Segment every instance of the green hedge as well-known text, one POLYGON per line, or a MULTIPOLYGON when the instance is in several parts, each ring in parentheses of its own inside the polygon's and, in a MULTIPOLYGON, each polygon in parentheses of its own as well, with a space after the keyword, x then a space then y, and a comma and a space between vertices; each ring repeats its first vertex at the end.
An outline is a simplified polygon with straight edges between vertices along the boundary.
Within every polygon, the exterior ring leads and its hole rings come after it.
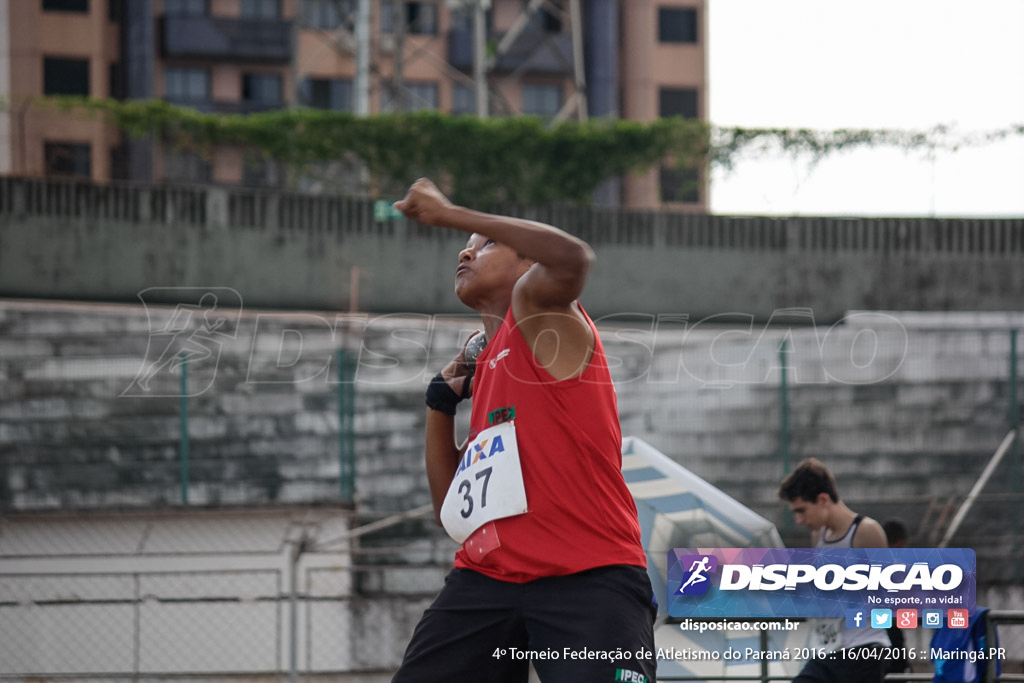
POLYGON ((569 121, 548 128, 540 118, 523 116, 480 119, 474 116, 453 116, 434 111, 361 117, 345 112, 295 107, 245 115, 206 114, 158 100, 123 101, 72 97, 34 99, 32 103, 101 116, 132 136, 153 135, 170 145, 206 153, 218 144, 242 147, 250 156, 283 162, 294 174, 311 173, 323 162, 357 159, 368 169, 379 191, 393 193, 421 175, 439 179, 456 202, 473 204, 587 202, 595 189, 607 179, 667 162, 679 168, 699 169, 714 166, 731 169, 741 154, 784 153, 809 157, 812 163, 837 152, 858 147, 888 146, 925 153, 998 143, 1007 137, 1024 135, 1024 125, 964 136, 941 124, 927 131, 845 129, 841 130, 722 128, 694 119, 671 118, 645 122, 599 119, 583 122, 569 121))

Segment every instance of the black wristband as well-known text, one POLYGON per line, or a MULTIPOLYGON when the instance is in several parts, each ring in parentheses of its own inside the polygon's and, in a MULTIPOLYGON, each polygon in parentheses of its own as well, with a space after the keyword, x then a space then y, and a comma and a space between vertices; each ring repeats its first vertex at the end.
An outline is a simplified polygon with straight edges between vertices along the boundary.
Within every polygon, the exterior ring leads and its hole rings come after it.
POLYGON ((442 374, 438 373, 432 379, 426 390, 425 401, 426 405, 432 409, 446 414, 452 416, 456 415, 456 406, 463 398, 454 392, 445 380, 442 374))

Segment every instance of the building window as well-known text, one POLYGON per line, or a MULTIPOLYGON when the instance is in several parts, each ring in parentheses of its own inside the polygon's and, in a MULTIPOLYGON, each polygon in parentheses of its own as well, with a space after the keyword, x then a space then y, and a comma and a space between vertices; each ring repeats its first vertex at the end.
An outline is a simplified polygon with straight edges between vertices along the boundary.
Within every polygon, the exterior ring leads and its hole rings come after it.
POLYGON ((300 97, 303 105, 320 109, 349 111, 353 111, 352 88, 352 81, 344 79, 305 79, 300 87, 300 97))
POLYGON ((410 111, 415 111, 427 109, 434 110, 438 109, 438 85, 435 83, 409 83, 407 87, 410 97, 410 111))
POLYGON ((43 89, 44 95, 82 95, 86 96, 90 95, 89 61, 85 59, 79 59, 44 57, 44 82, 43 89))
POLYGON ((700 190, 699 173, 694 169, 678 169, 665 166, 661 166, 659 176, 659 180, 662 202, 689 203, 698 203, 700 198, 700 190))
POLYGON ((658 37, 660 43, 698 43, 697 10, 690 8, 658 8, 658 37))
POLYGON ((696 89, 661 88, 659 92, 659 116, 663 118, 678 116, 685 118, 698 118, 698 94, 696 89))
POLYGON ((163 175, 165 181, 189 184, 208 184, 212 178, 211 164, 199 154, 193 151, 181 150, 165 150, 163 154, 163 175))
POLYGON ((432 2, 408 2, 406 4, 407 32, 415 34, 432 35, 436 35, 438 31, 438 9, 436 4, 432 2))
POLYGON ((309 27, 324 30, 332 30, 343 26, 349 30, 353 30, 356 11, 356 0, 303 0, 302 9, 304 18, 309 27))
POLYGON ((165 99, 177 102, 206 102, 209 98, 209 74, 207 70, 195 68, 181 68, 167 67, 164 73, 164 81, 165 99))
POLYGON ((546 33, 562 33, 562 20, 560 14, 551 10, 546 7, 542 7, 535 15, 539 22, 540 29, 546 33))
MULTIPOLYGON (((470 32, 474 30, 475 22, 475 9, 470 6, 460 6, 449 11, 450 22, 451 30, 459 32, 470 32)), ((493 24, 493 11, 489 6, 484 13, 484 22, 485 30, 490 36, 490 28, 493 24)))
POLYGON ((240 17, 248 19, 280 19, 281 13, 280 0, 241 0, 240 9, 240 17))
MULTIPOLYGON (((678 169, 662 166, 659 173, 659 182, 662 201, 678 203, 696 203, 700 201, 700 175, 695 169, 678 169)), ((661 88, 659 92, 659 116, 664 118, 678 116, 685 118, 699 118, 698 90, 681 88, 661 88)))
POLYGON ((123 100, 125 97, 125 92, 124 71, 120 63, 111 63, 108 68, 108 84, 109 90, 108 97, 112 99, 123 100))
POLYGON ((119 145, 110 149, 110 170, 111 180, 130 180, 128 154, 127 148, 123 145, 119 145))
POLYGON ((89 0, 42 0, 42 8, 44 12, 64 12, 85 13, 89 13, 89 0))
POLYGON ((473 9, 465 6, 459 6, 459 7, 451 9, 449 14, 450 20, 451 30, 461 32, 472 31, 474 24, 474 13, 473 9))
POLYGON ((282 84, 280 75, 256 74, 242 74, 242 101, 269 104, 280 104, 282 96, 282 84))
POLYGON ((476 112, 475 87, 459 83, 455 83, 453 89, 453 99, 452 114, 472 114, 476 112))
POLYGON ((166 16, 185 17, 203 17, 208 15, 208 7, 207 0, 164 0, 164 12, 166 16))
POLYGON ((44 153, 45 173, 49 176, 91 177, 91 146, 85 143, 46 142, 44 146, 44 153))
POLYGON ((438 106, 438 85, 434 83, 406 83, 404 87, 404 93, 406 105, 403 109, 396 103, 392 88, 385 88, 381 94, 381 111, 407 111, 436 110, 438 106))
POLYGON ((243 176, 242 183, 245 187, 260 188, 274 188, 283 186, 284 175, 278 161, 260 158, 251 158, 245 160, 243 168, 243 176))
POLYGON ((556 84, 522 84, 522 109, 524 114, 541 116, 546 119, 554 117, 562 107, 560 86, 556 84))
MULTIPOLYGON (((405 32, 410 34, 433 35, 438 34, 438 8, 435 2, 405 2, 405 32)), ((381 5, 381 33, 390 34, 395 32, 395 22, 396 10, 395 3, 391 0, 384 0, 381 5)))

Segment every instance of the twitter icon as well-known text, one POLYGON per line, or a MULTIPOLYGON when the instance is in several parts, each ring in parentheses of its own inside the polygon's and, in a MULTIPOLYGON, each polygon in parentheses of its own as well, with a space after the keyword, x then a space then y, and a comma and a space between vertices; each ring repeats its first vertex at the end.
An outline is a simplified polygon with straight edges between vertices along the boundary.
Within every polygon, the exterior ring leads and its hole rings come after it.
POLYGON ((892 624, 892 611, 889 609, 871 609, 871 628, 886 629, 891 628, 892 624))

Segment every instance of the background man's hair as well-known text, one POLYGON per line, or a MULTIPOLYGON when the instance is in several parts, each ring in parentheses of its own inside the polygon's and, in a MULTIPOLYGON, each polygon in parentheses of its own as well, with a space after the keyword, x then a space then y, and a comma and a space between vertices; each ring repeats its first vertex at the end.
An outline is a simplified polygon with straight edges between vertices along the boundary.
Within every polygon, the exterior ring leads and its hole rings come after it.
POLYGON ((895 519, 889 519, 882 523, 882 526, 887 538, 888 545, 892 547, 900 543, 906 544, 909 539, 908 530, 901 520, 895 519))

